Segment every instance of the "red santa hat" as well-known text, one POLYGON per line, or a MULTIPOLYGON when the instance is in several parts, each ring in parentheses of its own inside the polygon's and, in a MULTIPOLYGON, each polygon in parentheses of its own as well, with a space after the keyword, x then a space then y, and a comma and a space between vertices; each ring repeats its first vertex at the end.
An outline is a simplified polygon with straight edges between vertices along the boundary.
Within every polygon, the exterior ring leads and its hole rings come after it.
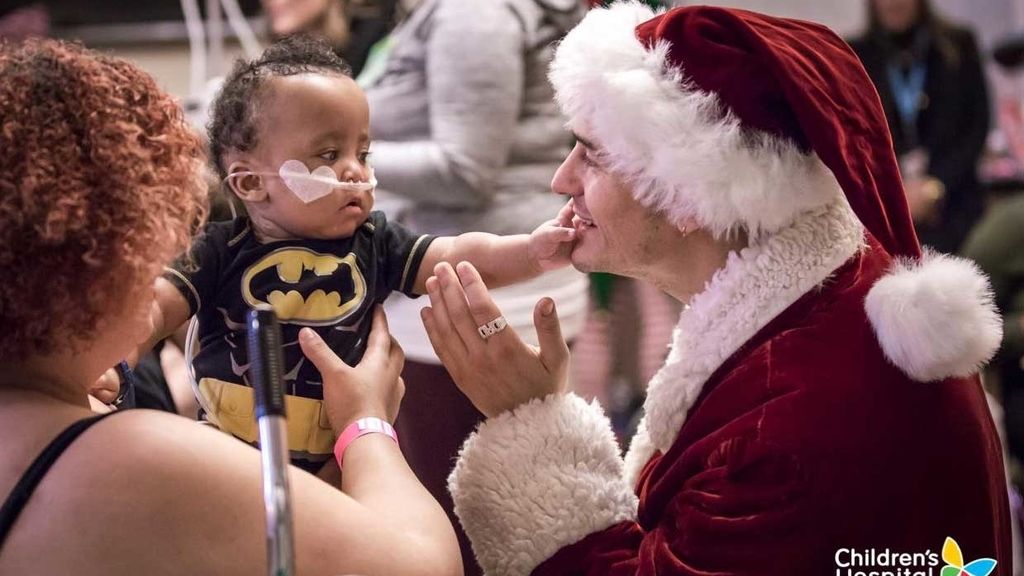
POLYGON ((717 236, 742 228, 754 242, 793 223, 798 215, 844 198, 867 230, 901 264, 874 286, 865 305, 887 357, 918 381, 970 375, 993 355, 1001 340, 1001 325, 987 281, 969 261, 923 254, 915 234, 885 118, 877 92, 856 55, 842 39, 822 25, 733 9, 710 7, 685 7, 658 14, 639 2, 631 1, 592 11, 559 45, 550 73, 559 103, 573 128, 600 143, 603 164, 629 181, 638 201, 663 213, 676 224, 694 221, 717 236))

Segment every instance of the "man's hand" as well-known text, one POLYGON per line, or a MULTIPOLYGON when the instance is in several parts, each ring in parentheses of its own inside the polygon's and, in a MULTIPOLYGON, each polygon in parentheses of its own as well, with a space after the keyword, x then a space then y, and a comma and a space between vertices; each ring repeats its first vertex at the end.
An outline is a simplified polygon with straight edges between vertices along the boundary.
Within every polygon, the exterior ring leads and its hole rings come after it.
POLYGON ((457 264, 458 275, 447 262, 435 267, 435 275, 426 282, 431 305, 420 313, 432 345, 459 388, 481 412, 490 417, 515 408, 523 403, 566 391, 569 359, 568 347, 562 337, 554 302, 549 298, 542 298, 535 307, 534 320, 540 347, 533 347, 523 342, 513 329, 506 328, 485 339, 478 331, 478 327, 493 320, 501 315, 477 271, 468 263, 457 264))

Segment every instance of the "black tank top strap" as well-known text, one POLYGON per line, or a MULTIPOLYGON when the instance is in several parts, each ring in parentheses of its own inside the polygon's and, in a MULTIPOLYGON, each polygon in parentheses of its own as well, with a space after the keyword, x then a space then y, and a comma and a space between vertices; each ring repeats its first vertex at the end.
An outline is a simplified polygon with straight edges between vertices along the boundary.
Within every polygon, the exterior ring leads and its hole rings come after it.
POLYGON ((77 421, 64 430, 40 453, 20 479, 0 509, 0 548, 1 550, 7 535, 35 490, 46 474, 64 451, 83 433, 92 426, 107 416, 119 412, 112 412, 77 421))

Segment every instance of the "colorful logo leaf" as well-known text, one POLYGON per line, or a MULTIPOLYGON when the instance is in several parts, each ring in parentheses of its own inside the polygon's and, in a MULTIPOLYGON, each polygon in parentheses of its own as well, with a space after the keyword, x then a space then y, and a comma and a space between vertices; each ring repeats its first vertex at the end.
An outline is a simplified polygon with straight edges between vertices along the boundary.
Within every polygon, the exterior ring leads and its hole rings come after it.
POLYGON ((989 576, 994 570, 997 563, 994 559, 986 558, 975 560, 965 565, 962 552, 958 544, 954 539, 947 537, 942 548, 942 557, 947 565, 940 571, 940 576, 989 576))

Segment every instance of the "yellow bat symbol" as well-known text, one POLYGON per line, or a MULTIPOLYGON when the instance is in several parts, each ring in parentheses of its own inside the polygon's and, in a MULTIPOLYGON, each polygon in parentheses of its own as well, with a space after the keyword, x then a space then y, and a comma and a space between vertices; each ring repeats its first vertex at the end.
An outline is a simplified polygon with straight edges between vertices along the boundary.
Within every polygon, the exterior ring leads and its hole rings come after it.
POLYGON ((342 320, 360 307, 366 295, 366 282, 357 264, 355 255, 350 253, 344 257, 328 254, 322 254, 305 248, 287 247, 271 252, 246 270, 242 277, 241 288, 244 300, 251 307, 264 303, 271 305, 281 322, 312 326, 332 325, 342 320), (263 301, 252 293, 252 281, 258 274, 275 267, 281 284, 299 284, 304 272, 311 272, 318 277, 331 277, 336 280, 339 287, 345 286, 346 277, 350 278, 353 291, 350 297, 344 297, 341 291, 317 288, 306 296, 294 289, 271 289, 263 301))

